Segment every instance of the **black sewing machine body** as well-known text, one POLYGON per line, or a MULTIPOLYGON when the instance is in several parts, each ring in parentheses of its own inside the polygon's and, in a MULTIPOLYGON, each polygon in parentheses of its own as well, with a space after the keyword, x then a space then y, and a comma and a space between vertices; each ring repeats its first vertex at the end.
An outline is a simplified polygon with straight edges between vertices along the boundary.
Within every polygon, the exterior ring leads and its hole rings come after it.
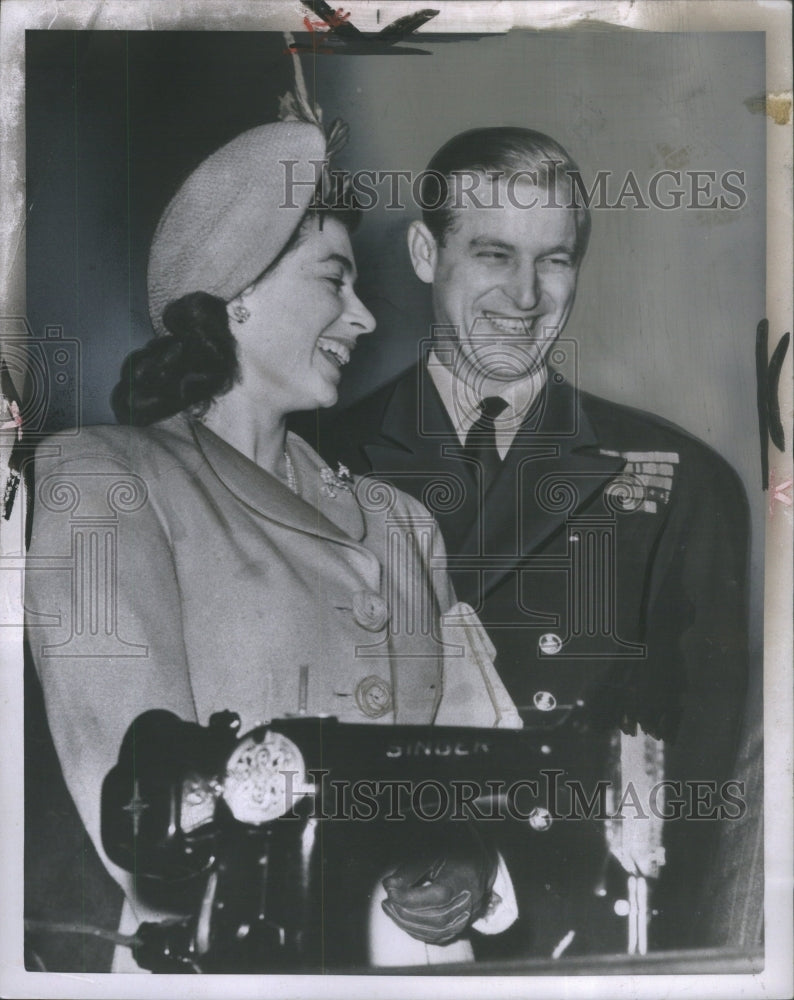
POLYGON ((474 933, 474 949, 488 956, 547 955, 574 930, 572 953, 625 952, 627 875, 610 856, 604 808, 582 817, 576 785, 605 805, 610 751, 608 735, 589 732, 573 713, 540 729, 509 730, 342 724, 330 717, 278 719, 239 738, 239 719, 230 712, 216 714, 207 728, 182 721, 167 712, 146 712, 133 723, 102 789, 102 836, 110 860, 135 873, 139 896, 173 917, 167 924, 142 924, 135 953, 138 964, 156 971, 251 972, 322 969, 366 964, 369 900, 378 881, 428 838, 442 846, 452 824, 474 823, 503 855, 516 889, 520 916, 514 927, 490 940, 474 933))

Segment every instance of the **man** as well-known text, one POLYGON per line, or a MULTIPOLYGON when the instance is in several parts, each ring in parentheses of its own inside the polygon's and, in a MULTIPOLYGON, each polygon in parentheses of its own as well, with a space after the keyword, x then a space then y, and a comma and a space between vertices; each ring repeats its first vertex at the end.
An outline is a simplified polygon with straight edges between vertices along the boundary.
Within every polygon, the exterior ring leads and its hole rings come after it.
MULTIPOLYGON (((357 473, 373 473, 422 499, 434 513, 445 537, 456 595, 476 609, 496 649, 496 666, 527 728, 550 734, 543 749, 553 769, 559 744, 582 733, 601 734, 601 749, 575 767, 590 796, 607 769, 608 753, 623 755, 624 775, 702 785, 667 785, 667 806, 652 812, 647 801, 627 815, 647 814, 648 824, 636 823, 650 856, 643 861, 623 854, 623 873, 662 875, 652 897, 651 945, 690 946, 706 939, 699 931, 707 918, 700 880, 715 832, 721 783, 730 777, 744 697, 747 662, 745 599, 747 515, 742 487, 733 471, 710 448, 664 420, 581 392, 556 370, 572 347, 559 339, 571 312, 590 229, 589 211, 576 201, 572 175, 579 171, 563 147, 545 135, 521 128, 482 128, 453 137, 434 157, 424 178, 422 219, 408 228, 408 247, 416 276, 432 286, 433 331, 419 364, 338 416, 319 444, 357 473), (627 764, 619 732, 655 737, 635 772, 627 764), (656 813, 665 815, 663 852, 652 846, 656 813)), ((617 950, 614 928, 598 901, 610 898, 610 919, 637 901, 615 900, 603 887, 613 876, 605 858, 583 859, 578 823, 568 823, 545 841, 518 833, 503 848, 518 894, 523 920, 504 936, 520 953, 551 954, 567 940, 568 952, 617 950)))

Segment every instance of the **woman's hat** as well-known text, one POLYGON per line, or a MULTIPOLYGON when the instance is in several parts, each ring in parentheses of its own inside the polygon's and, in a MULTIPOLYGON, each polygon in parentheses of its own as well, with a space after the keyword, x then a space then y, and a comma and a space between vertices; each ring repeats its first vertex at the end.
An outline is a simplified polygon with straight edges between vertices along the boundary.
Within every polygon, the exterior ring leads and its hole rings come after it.
POLYGON ((166 306, 187 293, 202 291, 229 301, 250 285, 277 257, 294 232, 310 204, 326 158, 326 136, 317 124, 290 120, 259 126, 243 133, 204 160, 183 183, 161 216, 152 242, 148 270, 149 311, 156 333, 167 333, 161 317, 166 306))

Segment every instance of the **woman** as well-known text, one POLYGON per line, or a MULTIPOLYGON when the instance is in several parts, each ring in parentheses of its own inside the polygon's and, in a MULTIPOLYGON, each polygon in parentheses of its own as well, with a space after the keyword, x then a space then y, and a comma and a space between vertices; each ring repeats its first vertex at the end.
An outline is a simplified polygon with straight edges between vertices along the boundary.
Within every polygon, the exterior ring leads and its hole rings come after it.
MULTIPOLYGON (((228 708, 240 714, 242 733, 262 721, 290 714, 331 714, 346 722, 431 723, 442 699, 441 617, 453 605, 440 537, 426 509, 407 496, 379 485, 355 484, 343 468, 334 473, 301 439, 286 431, 286 417, 294 411, 334 405, 341 373, 359 337, 372 332, 375 320, 354 292, 356 272, 349 236, 352 212, 311 206, 317 164, 326 158, 325 137, 317 124, 283 121, 249 130, 213 154, 188 177, 164 212, 152 242, 148 276, 151 319, 159 336, 127 359, 112 401, 122 426, 89 428, 49 439, 37 454, 38 496, 27 585, 31 647, 42 682, 50 725, 68 787, 100 855, 127 895, 122 928, 159 916, 143 906, 130 876, 107 861, 99 836, 99 790, 132 720, 147 709, 164 709, 205 725, 211 713, 228 708), (285 195, 284 163, 300 181, 285 195)), ((404 915, 414 937, 445 941, 444 902, 448 897, 456 935, 484 910, 495 873, 479 869, 434 898, 442 930, 409 920, 417 892, 408 879, 408 910, 400 910, 399 878, 390 891, 395 923, 404 915), (461 907, 461 884, 470 896, 461 907)), ((458 720, 494 725, 500 706, 484 716, 458 720)), ((459 710, 450 691, 445 718, 455 722, 459 710)))

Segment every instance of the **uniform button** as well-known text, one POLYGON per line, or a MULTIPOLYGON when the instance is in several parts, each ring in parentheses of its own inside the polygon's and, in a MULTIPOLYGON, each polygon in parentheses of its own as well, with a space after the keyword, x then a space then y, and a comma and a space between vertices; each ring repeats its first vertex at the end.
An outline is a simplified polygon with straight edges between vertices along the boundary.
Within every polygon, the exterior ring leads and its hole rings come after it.
POLYGON ((556 655, 561 649, 563 644, 561 638, 557 635, 553 633, 546 633, 539 638, 538 645, 541 652, 546 655, 556 655))
POLYGON ((381 678, 373 675, 361 680, 355 690, 355 700, 360 711, 369 718, 380 718, 392 709, 392 694, 390 685, 381 678))
POLYGON ((556 699, 554 695, 547 691, 537 691, 533 697, 533 702, 536 708, 541 711, 552 711, 556 706, 556 699))
POLYGON ((528 821, 531 828, 537 831, 543 832, 549 829, 552 824, 552 817, 549 811, 542 807, 535 807, 530 813, 528 817, 528 821))
POLYGON ((388 622, 389 616, 387 604, 381 596, 372 591, 364 590, 355 593, 353 597, 353 615, 356 623, 369 631, 376 632, 382 630, 388 622))

